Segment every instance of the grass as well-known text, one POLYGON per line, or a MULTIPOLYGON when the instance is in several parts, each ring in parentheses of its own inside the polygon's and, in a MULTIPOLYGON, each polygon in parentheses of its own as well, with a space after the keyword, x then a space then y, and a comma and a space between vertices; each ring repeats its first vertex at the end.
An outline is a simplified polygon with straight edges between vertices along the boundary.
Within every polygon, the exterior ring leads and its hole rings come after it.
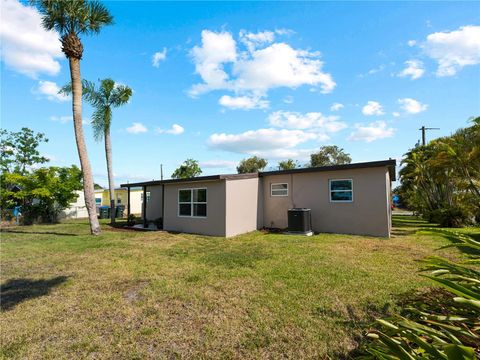
MULTIPOLYGON (((427 279, 418 276, 418 259, 433 254, 454 258, 464 256, 453 248, 434 251, 449 241, 437 234, 415 231, 429 225, 410 217, 396 217, 394 235, 391 239, 327 234, 305 237, 255 232, 228 239, 159 232, 137 232, 123 231, 105 226, 101 237, 90 237, 86 222, 72 221, 60 224, 5 229, 1 236, 2 247, 1 260, 2 269, 1 358, 50 359, 93 358, 111 359, 180 358, 345 358, 356 347, 363 331, 375 316, 391 311, 400 296, 431 285, 427 279)), ((478 235, 479 229, 463 230, 478 235)))

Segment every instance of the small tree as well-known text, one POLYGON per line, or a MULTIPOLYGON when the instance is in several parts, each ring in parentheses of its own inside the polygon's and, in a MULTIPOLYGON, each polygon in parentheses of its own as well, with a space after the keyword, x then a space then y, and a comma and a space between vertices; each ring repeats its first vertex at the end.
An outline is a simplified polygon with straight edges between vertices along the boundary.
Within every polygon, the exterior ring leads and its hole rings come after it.
POLYGON ((268 163, 266 159, 260 158, 256 156, 254 156, 249 158, 241 160, 238 166, 237 167, 237 171, 239 174, 246 173, 253 173, 258 172, 262 170, 266 167, 268 163))
POLYGON ((344 152, 344 150, 335 145, 329 146, 322 146, 318 152, 311 154, 311 160, 309 166, 312 167, 328 166, 333 165, 347 164, 351 163, 351 158, 349 154, 344 152))
POLYGON ((43 142, 48 142, 48 140, 43 133, 36 133, 32 130, 24 126, 21 131, 15 132, 8 132, 7 130, 1 129, 0 134, 0 149, 1 153, 0 158, 0 163, 1 171, 14 172, 21 174, 25 174, 34 165, 43 164, 48 162, 48 158, 41 156, 38 150, 39 145, 43 142))
POLYGON ((55 167, 41 168, 25 174, 4 172, 1 176, 1 182, 0 205, 4 208, 10 208, 17 205, 22 205, 22 212, 25 224, 30 224, 39 219, 43 222, 53 222, 57 221, 58 214, 77 198, 76 190, 82 190, 81 172, 79 168, 75 166, 69 167, 55 167))
POLYGON ((301 167, 300 166, 300 164, 298 162, 291 159, 287 159, 289 160, 280 161, 278 164, 278 169, 281 170, 289 170, 297 168, 301 167))
POLYGON ((174 179, 182 179, 195 177, 200 175, 202 172, 197 160, 191 159, 187 159, 182 165, 177 168, 171 176, 174 179))

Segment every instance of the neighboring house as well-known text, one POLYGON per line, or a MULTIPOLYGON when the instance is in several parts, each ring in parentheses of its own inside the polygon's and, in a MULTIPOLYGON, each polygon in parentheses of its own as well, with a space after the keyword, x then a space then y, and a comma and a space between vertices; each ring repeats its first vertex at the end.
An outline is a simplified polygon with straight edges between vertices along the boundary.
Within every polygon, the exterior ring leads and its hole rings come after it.
POLYGON ((143 224, 163 217, 163 228, 168 231, 176 231, 228 237, 263 228, 287 228, 287 211, 291 208, 311 208, 312 229, 316 232, 343 233, 389 237, 391 228, 391 181, 395 179, 395 160, 381 161, 257 173, 251 174, 217 175, 192 178, 145 182, 120 185, 127 188, 142 187, 144 194, 150 195, 142 210, 143 224))
MULTIPOLYGON (((62 218, 72 219, 79 218, 88 218, 88 212, 86 208, 83 191, 76 191, 78 196, 75 202, 71 203, 68 208, 62 211, 59 217, 62 218)), ((143 195, 142 188, 139 187, 130 189, 130 205, 131 213, 140 215, 142 211, 142 207, 143 195)), ((95 199, 97 207, 100 206, 110 206, 109 193, 108 189, 97 189, 95 192, 95 199)), ((128 204, 128 192, 127 188, 115 188, 116 205, 125 205, 126 208, 128 204)))
MULTIPOLYGON (((143 194, 141 187, 132 187, 130 190, 130 210, 132 214, 141 214, 142 210, 143 194)), ((99 189, 95 191, 95 198, 97 206, 110 206, 110 197, 108 189, 99 189)), ((128 191, 126 187, 115 188, 115 205, 123 205, 127 207, 128 203, 128 191)))

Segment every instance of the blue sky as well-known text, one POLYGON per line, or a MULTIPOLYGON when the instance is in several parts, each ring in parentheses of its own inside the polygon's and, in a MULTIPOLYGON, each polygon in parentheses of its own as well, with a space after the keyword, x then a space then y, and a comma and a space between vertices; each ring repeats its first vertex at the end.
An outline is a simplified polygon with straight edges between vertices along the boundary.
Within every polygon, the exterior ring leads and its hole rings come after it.
MULTIPOLYGON (((205 174, 235 172, 235 165, 240 159, 256 154, 267 158, 271 169, 280 159, 293 158, 305 164, 309 153, 323 145, 335 144, 345 149, 355 162, 399 158, 420 139, 419 127, 425 125, 442 129, 427 134, 428 138, 446 135, 467 124, 467 119, 480 113, 480 4, 472 2, 424 2, 420 3, 374 2, 232 2, 117 2, 105 2, 115 19, 115 25, 104 28, 98 36, 82 38, 85 50, 81 66, 82 77, 94 81, 108 77, 133 88, 134 94, 129 104, 115 111, 112 129, 114 169, 117 182, 159 178, 161 163, 167 177, 187 158, 198 159, 205 174)), ((2 4, 1 120, 3 129, 16 130, 24 126, 46 133, 50 141, 41 148, 54 165, 78 164, 72 124, 70 99, 56 96, 56 88, 69 80, 68 63, 61 53, 56 34, 46 33, 39 25, 39 16, 34 10, 15 0, 4 0, 2 4)), ((106 185, 105 157, 102 143, 95 143, 88 122, 93 109, 84 104, 85 135, 96 182, 106 185)))

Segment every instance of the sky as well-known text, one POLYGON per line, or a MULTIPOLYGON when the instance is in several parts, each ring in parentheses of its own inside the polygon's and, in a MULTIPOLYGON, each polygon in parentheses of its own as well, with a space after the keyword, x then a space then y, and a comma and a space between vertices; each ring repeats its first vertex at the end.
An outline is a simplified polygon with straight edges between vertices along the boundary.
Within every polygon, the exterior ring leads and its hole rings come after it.
MULTIPOLYGON (((458 128, 468 126, 469 117, 480 115, 480 2, 154 2, 105 1, 116 23, 106 27, 96 36, 83 36, 84 54, 81 64, 82 78, 94 81, 111 78, 134 89, 129 104, 114 110, 112 127, 113 165, 116 183, 160 179, 160 163, 166 179, 187 158, 198 160, 204 174, 233 173, 239 160, 254 155, 268 159, 268 169, 276 169, 278 161, 292 158, 305 165, 310 154, 325 145, 337 145, 351 155, 353 162, 399 159, 421 138, 420 126, 441 128, 427 132, 427 140, 451 134, 458 128)), ((69 81, 69 65, 62 53, 57 33, 42 30, 40 15, 24 1, 1 0, 1 127, 13 131, 26 127, 46 134, 50 141, 39 148, 55 167, 79 164, 74 138, 70 97, 57 94, 58 89, 69 81)), ((102 142, 95 142, 89 122, 93 109, 84 103, 83 119, 88 151, 96 183, 107 185, 104 148, 102 142)))

